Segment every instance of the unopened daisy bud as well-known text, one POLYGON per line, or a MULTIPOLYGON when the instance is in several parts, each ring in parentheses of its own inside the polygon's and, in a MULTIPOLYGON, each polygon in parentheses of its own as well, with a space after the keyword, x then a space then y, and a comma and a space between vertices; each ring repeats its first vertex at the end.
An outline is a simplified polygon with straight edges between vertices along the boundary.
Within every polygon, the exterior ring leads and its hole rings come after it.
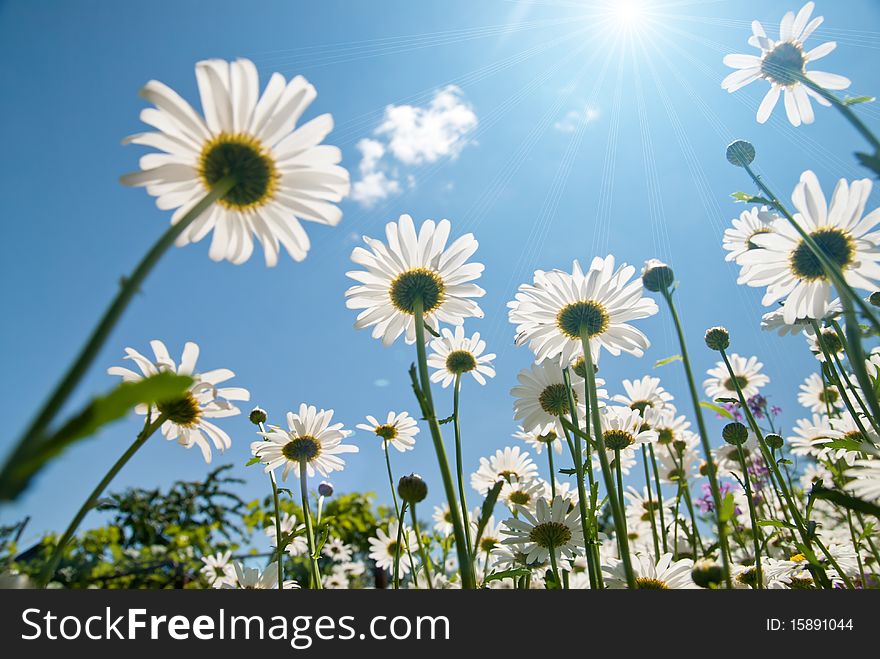
MULTIPOLYGON (((586 365, 585 360, 583 356, 581 356, 573 363, 571 368, 574 373, 583 379, 586 379, 586 365)), ((593 369, 594 373, 598 373, 598 365, 594 364, 593 369)))
POLYGON ((726 328, 719 326, 715 326, 706 331, 704 339, 707 346, 712 350, 719 351, 727 349, 730 344, 730 340, 729 333, 726 328))
POLYGON ((740 422, 733 422, 724 426, 722 430, 722 438, 727 442, 736 446, 744 444, 748 439, 748 428, 740 422))
POLYGON ((687 447, 687 443, 683 440, 675 440, 673 443, 673 447, 678 455, 683 455, 687 447))
POLYGON ((259 407, 255 407, 249 414, 249 420, 255 425, 259 425, 266 422, 267 418, 267 414, 265 410, 264 410, 259 407))
POLYGON ((768 446, 773 450, 779 450, 783 447, 784 443, 784 439, 780 435, 776 434, 769 434, 765 436, 765 440, 768 446))
POLYGON ((656 259, 651 259, 646 262, 642 272, 642 278, 643 284, 649 291, 656 292, 661 292, 666 290, 671 286, 674 281, 674 272, 668 265, 656 259))
POLYGON ((744 140, 736 140, 727 147, 726 152, 726 159, 733 165, 739 167, 746 167, 752 163, 756 154, 754 146, 750 143, 744 140))
POLYGON ((873 293, 869 296, 868 300, 872 305, 876 307, 880 307, 880 291, 878 291, 873 293))
POLYGON ((318 487, 318 491, 319 495, 325 497, 329 497, 333 495, 334 489, 331 483, 327 481, 322 481, 318 487))
POLYGON ((692 578, 695 584, 702 588, 718 587, 722 582, 723 578, 723 571, 720 565, 710 559, 703 558, 695 562, 692 571, 692 578))
POLYGON ((426 498, 428 491, 427 485, 419 475, 414 473, 407 476, 403 476, 399 479, 398 486, 398 493, 403 500, 411 504, 411 505, 420 502, 426 498))

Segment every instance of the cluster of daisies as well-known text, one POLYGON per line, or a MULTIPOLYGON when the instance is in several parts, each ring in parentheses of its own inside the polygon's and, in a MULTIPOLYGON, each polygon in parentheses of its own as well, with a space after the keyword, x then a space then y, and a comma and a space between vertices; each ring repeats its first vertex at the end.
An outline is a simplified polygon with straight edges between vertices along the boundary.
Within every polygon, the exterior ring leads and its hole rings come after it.
MULTIPOLYGON (((758 357, 728 352, 732 338, 722 326, 707 330, 704 344, 720 358, 698 386, 674 303, 675 277, 669 265, 650 259, 641 270, 607 255, 559 269, 536 271, 507 305, 516 345, 528 348, 534 358, 511 389, 514 443, 481 460, 468 479, 463 471, 460 395, 464 381, 482 385, 497 374, 484 340, 464 323, 482 317, 478 242, 471 233, 455 237, 449 220, 416 222, 407 214, 386 225, 384 239, 368 237, 353 252, 345 304, 358 313, 354 324, 389 346, 401 338, 416 349, 411 411, 376 410, 355 427, 380 449, 394 514, 381 522, 365 553, 328 534, 321 511, 333 485, 309 481, 341 471, 358 445, 332 411, 303 403, 277 426, 260 407, 248 415, 257 428, 250 462, 263 466, 276 506, 264 530, 271 558, 258 568, 226 552, 204 557, 203 577, 216 588, 346 588, 365 585, 364 574, 381 574, 393 588, 644 589, 711 588, 864 588, 880 586, 880 541, 876 529, 880 498, 880 350, 863 346, 880 327, 870 305, 880 304, 880 209, 866 212, 871 180, 839 181, 829 200, 815 173, 805 170, 791 196, 790 209, 755 178, 763 204, 744 211, 722 237, 728 260, 740 266, 739 284, 765 289, 763 327, 784 336, 805 337, 813 368, 797 396, 806 411, 787 438, 765 391, 770 382, 758 357), (690 399, 677 402, 656 377, 645 376, 611 387, 599 375, 603 363, 624 353, 641 358, 651 344, 637 322, 661 312, 662 305, 677 332, 690 399), (396 478, 392 461, 430 440, 440 476, 431 486, 445 501, 434 507, 431 527, 419 522, 418 507, 428 496, 428 483, 415 473, 396 478), (454 416, 438 420, 433 389, 453 391, 454 416), (284 577, 284 555, 303 561, 309 575, 298 583, 284 577), (707 407, 726 420, 720 436, 709 435, 703 415, 707 407), (279 494, 298 498, 300 516, 281 512, 279 494), (297 479, 299 494, 278 486, 297 479)), ((317 92, 305 79, 273 75, 261 93, 253 63, 209 60, 195 66, 203 114, 162 83, 150 81, 141 94, 152 104, 140 117, 156 130, 131 136, 129 142, 155 148, 124 182, 146 187, 161 209, 171 210, 178 246, 211 236, 210 258, 246 262, 258 240, 271 267, 283 247, 296 261, 305 258, 310 246, 302 220, 335 225, 350 182, 338 148, 321 143, 333 126, 328 113, 297 125, 317 92)), ((197 371, 198 346, 187 342, 178 363, 160 340, 151 342, 152 358, 128 347, 126 357, 137 369, 115 366, 108 372, 132 383, 166 371, 191 378, 189 389, 172 400, 137 407, 147 430, 201 451, 206 462, 232 444, 218 421, 241 413, 236 404, 250 399, 246 389, 226 385, 234 375, 229 369, 197 371)), ((794 126, 815 120, 811 103, 833 104, 832 91, 848 88, 847 78, 806 68, 835 49, 832 41, 807 50, 804 43, 822 23, 811 2, 784 17, 775 40, 755 21, 749 41, 761 54, 727 56, 724 62, 737 70, 722 82, 730 93, 760 78, 771 84, 756 117, 765 122, 782 94, 787 117, 794 126)), ((727 157, 748 171, 755 149, 741 143, 727 157)))

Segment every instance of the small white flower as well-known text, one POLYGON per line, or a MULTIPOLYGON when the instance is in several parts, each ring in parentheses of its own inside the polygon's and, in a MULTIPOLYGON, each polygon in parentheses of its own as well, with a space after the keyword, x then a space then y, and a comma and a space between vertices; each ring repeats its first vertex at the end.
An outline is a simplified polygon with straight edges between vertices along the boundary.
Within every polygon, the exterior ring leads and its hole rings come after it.
POLYGON ((236 574, 234 566, 230 563, 231 551, 227 551, 222 553, 219 552, 213 555, 203 556, 201 559, 205 564, 200 570, 213 588, 220 588, 225 584, 231 584, 235 582, 236 574))
POLYGON ((754 356, 746 358, 734 353, 727 355, 736 381, 735 383, 723 361, 719 361, 714 368, 706 372, 710 377, 702 383, 707 396, 714 400, 721 397, 737 398, 736 384, 738 384, 746 400, 759 393, 760 388, 769 383, 770 378, 762 373, 763 364, 754 356))
POLYGON ((367 424, 358 424, 355 428, 373 433, 382 440, 380 447, 384 450, 388 443, 400 452, 404 452, 413 449, 415 445, 415 436, 420 431, 417 421, 406 412, 396 413, 392 411, 388 413, 384 423, 371 416, 366 417, 367 424))
POLYGON ((418 541, 414 532, 406 526, 400 531, 401 539, 401 546, 397 541, 399 527, 397 520, 389 521, 387 533, 381 528, 377 528, 375 537, 368 538, 370 549, 369 557, 375 561, 378 568, 393 572, 395 559, 399 551, 399 573, 403 575, 409 573, 410 567, 406 550, 407 546, 415 548, 418 541))
POLYGON ((843 406, 842 398, 836 386, 824 383, 823 379, 817 373, 813 373, 799 386, 798 402, 813 413, 820 414, 834 413, 843 406))
MULTIPOLYGON (((284 513, 281 518, 280 527, 282 538, 299 530, 299 534, 291 538, 285 547, 285 551, 292 556, 300 556, 308 553, 308 545, 307 538, 305 534, 305 527, 303 524, 297 525, 297 517, 284 513)), ((264 532, 269 539, 272 547, 276 547, 276 536, 275 517, 269 517, 269 526, 265 527, 264 532)))
MULTIPOLYGON (((559 419, 560 415, 569 418, 571 414, 567 390, 562 370, 556 362, 547 360, 539 364, 533 364, 527 369, 520 371, 517 377, 519 384, 510 391, 514 399, 514 415, 516 420, 521 422, 525 431, 545 434, 552 430, 562 437, 566 431, 559 419)), ((570 377, 572 393, 579 417, 583 418, 586 411, 586 400, 585 381, 578 377, 570 377)), ((598 398, 607 398, 607 392, 603 389, 597 389, 598 398)), ((604 380, 596 378, 597 387, 604 385, 604 380)))
POLYGON ((481 385, 486 385, 486 378, 495 377, 495 370, 491 362, 495 359, 495 353, 483 354, 486 345, 478 332, 467 338, 464 333, 464 327, 460 325, 455 328, 454 333, 447 328, 442 328, 440 337, 431 341, 430 346, 433 351, 427 358, 427 365, 436 370, 431 376, 431 381, 441 383, 444 389, 453 383, 456 377, 469 373, 481 385))
POLYGON ((478 469, 471 477, 471 486, 483 496, 499 481, 527 481, 536 478, 538 473, 538 468, 529 456, 528 452, 521 452, 519 446, 506 447, 502 450, 497 450, 491 458, 480 458, 480 465, 478 469))

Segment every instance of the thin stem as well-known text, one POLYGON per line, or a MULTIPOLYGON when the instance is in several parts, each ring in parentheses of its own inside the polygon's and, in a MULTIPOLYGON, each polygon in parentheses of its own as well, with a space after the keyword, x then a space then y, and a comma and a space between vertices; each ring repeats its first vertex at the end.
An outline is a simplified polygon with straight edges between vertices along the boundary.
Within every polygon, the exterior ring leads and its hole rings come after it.
POLYGON ((748 501, 749 514, 751 523, 755 559, 756 585, 757 589, 764 589, 761 561, 761 540, 758 516, 756 512, 748 467, 744 451, 741 444, 736 444, 737 448, 739 460, 742 467, 744 484, 746 494, 748 501))
POLYGON ((551 498, 555 498, 556 494, 556 484, 555 471, 552 442, 546 444, 548 459, 550 476, 551 498))
MULTIPOLYGON (((400 551, 403 535, 404 523, 402 519, 398 518, 398 523, 397 534, 395 542, 395 552, 392 577, 393 587, 396 591, 400 585, 399 574, 400 557, 401 553, 400 551)), ((408 505, 406 501, 405 501, 402 507, 401 512, 405 514, 406 509, 408 505)))
MULTIPOLYGON (((429 589, 433 589, 433 584, 430 559, 426 550, 420 530, 416 514, 415 503, 410 508, 411 517, 413 528, 417 538, 419 552, 422 560, 429 589)), ((414 564, 412 567, 414 574, 414 578, 416 577, 414 564)))
POLYGON ((723 575, 727 588, 732 588, 728 556, 729 552, 726 535, 726 524, 721 517, 721 499, 717 476, 717 467, 713 458, 697 389, 680 320, 672 298, 672 292, 665 288, 661 293, 666 302, 671 314, 680 346, 683 364, 698 427, 701 444, 706 463, 706 470, 714 505, 714 512, 718 535, 719 551, 721 555, 723 575))
POLYGON ((650 515, 650 523, 655 554, 658 558, 660 555, 660 547, 657 529, 657 524, 656 517, 654 513, 654 503, 650 481, 648 461, 648 456, 646 446, 642 443, 641 450, 642 454, 646 488, 648 496, 648 512, 650 515))
MULTIPOLYGON (((383 447, 388 477, 396 516, 399 523, 402 523, 401 512, 398 502, 390 460, 389 448, 390 442, 383 440, 383 447)), ((404 536, 403 542, 406 550, 411 567, 414 569, 414 562, 408 541, 408 537, 404 536)), ((414 573, 414 579, 418 585, 417 577, 414 573)))
POLYGON ((561 585, 561 581, 558 569, 556 556, 555 553, 555 548, 551 542, 549 549, 549 558, 550 560, 552 573, 554 576, 557 587, 561 585))
POLYGON ((656 457, 655 456, 653 443, 648 445, 656 487, 657 495, 659 506, 659 514, 662 537, 661 535, 664 554, 668 551, 667 530, 665 519, 664 502, 656 457))
POLYGON ((470 548, 473 546, 472 542, 468 509, 466 501, 465 486, 463 475, 463 459, 461 445, 460 410, 460 400, 461 374, 456 374, 454 385, 454 396, 453 419, 456 459, 457 481, 466 543, 466 547, 470 548))
POLYGON ((54 575, 63 556, 64 551, 85 516, 95 505, 99 497, 118 473, 131 458, 160 427, 167 420, 167 416, 162 413, 155 421, 149 422, 151 410, 148 412, 144 427, 131 445, 107 472, 85 501, 72 520, 56 546, 41 574, 37 584, 44 588, 54 575))
POLYGON ((280 506, 278 489, 274 474, 275 473, 270 471, 269 475, 273 494, 274 509, 275 517, 274 523, 276 536, 277 568, 278 566, 278 589, 283 590, 283 551, 281 547, 282 543, 282 535, 280 513, 280 506))
POLYGON ((442 435, 436 416, 431 390, 425 346, 425 332, 422 300, 418 297, 413 304, 420 387, 424 405, 423 413, 429 426, 452 520, 456 549, 462 576, 462 588, 472 589, 476 586, 472 565, 470 548, 467 544, 459 507, 449 467, 442 435))
POLYGON ((315 555, 315 541, 310 509, 307 485, 307 460, 301 459, 299 465, 299 476, 301 492, 303 514, 306 530, 310 562, 310 567, 313 585, 313 589, 322 589, 322 584, 318 564, 315 555))
POLYGON ((235 178, 227 176, 216 183, 208 194, 177 222, 167 230, 146 254, 130 276, 123 279, 121 287, 115 298, 73 363, 20 439, 6 464, 15 464, 20 456, 27 451, 30 443, 38 441, 51 424, 98 354, 104 343, 134 296, 140 289, 143 282, 161 257, 193 221, 235 186, 235 178))

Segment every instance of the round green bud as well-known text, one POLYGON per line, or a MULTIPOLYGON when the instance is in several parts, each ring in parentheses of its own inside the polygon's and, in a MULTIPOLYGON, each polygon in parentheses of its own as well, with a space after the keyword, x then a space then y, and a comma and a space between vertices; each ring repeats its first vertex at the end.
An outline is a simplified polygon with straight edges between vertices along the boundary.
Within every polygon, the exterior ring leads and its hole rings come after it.
POLYGON ((765 436, 765 440, 768 446, 773 450, 779 450, 783 447, 784 443, 784 439, 780 435, 776 434, 769 434, 765 436))
POLYGON ((674 272, 668 265, 656 259, 647 260, 642 272, 642 278, 643 284, 649 291, 656 292, 666 291, 674 282, 674 272))
POLYGON ((744 444, 748 439, 748 428, 740 422, 733 422, 724 426, 722 430, 722 438, 728 443, 736 446, 744 444))
POLYGON ((719 326, 710 328, 706 331, 704 339, 707 346, 712 350, 719 351, 727 349, 730 344, 730 340, 729 333, 726 328, 719 326))
POLYGON ((744 140, 736 140, 727 147, 726 152, 726 159, 733 165, 739 167, 746 167, 752 163, 756 155, 755 149, 752 144, 744 140))
POLYGON ((398 493, 403 500, 411 504, 411 505, 422 501, 427 497, 428 487, 422 478, 417 474, 414 473, 407 476, 403 476, 399 479, 398 486, 398 493))
POLYGON ((692 578, 695 584, 702 588, 710 588, 717 587, 723 582, 723 571, 721 566, 712 560, 704 558, 695 562, 692 571, 692 578))
POLYGON ((259 425, 266 422, 267 418, 267 414, 262 408, 256 407, 249 413, 249 420, 255 425, 259 425))
POLYGON ((872 293, 869 297, 868 300, 872 305, 876 307, 880 307, 880 291, 872 293))

